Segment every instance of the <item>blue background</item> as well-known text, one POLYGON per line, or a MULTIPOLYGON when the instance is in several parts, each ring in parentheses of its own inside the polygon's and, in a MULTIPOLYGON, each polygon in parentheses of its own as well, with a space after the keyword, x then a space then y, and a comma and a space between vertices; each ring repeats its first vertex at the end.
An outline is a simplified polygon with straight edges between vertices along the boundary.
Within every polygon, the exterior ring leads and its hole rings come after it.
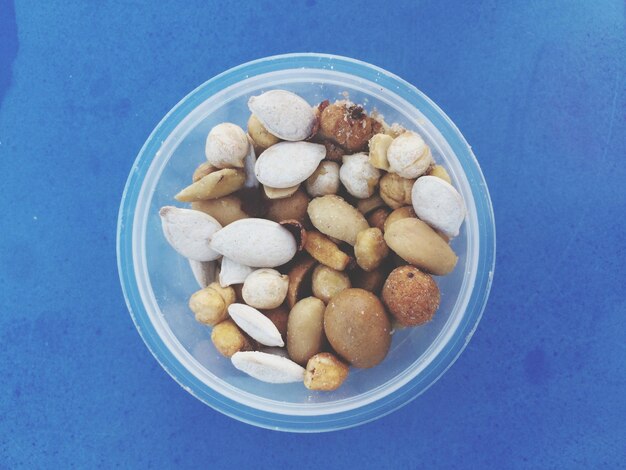
POLYGON ((623 1, 426 1, 386 4, 379 2, 272 1, 230 5, 213 2, 25 1, 0 0, 0 413, 0 467, 69 467, 281 467, 312 465, 341 468, 360 467, 625 468, 626 440, 626 238, 626 41, 623 1), (118 280, 115 255, 116 216, 126 177, 138 150, 161 117, 194 87, 227 68, 262 56, 295 51, 319 51, 351 56, 384 67, 418 86, 450 115, 472 145, 490 186, 498 229, 498 258, 492 294, 481 325, 460 360, 424 395, 390 416, 351 430, 319 435, 292 435, 253 428, 218 414, 182 390, 158 365, 143 344, 128 315, 118 280))

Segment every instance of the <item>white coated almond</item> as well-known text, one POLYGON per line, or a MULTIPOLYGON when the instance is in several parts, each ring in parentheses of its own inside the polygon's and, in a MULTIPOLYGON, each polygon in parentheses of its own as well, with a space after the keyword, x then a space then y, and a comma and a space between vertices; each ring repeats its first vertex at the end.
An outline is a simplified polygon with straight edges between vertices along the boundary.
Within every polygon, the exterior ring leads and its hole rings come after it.
POLYGON ((231 123, 221 123, 212 128, 207 137, 205 148, 206 157, 209 163, 217 168, 243 168, 245 158, 248 153, 248 149, 250 145, 247 135, 239 126, 231 123))
POLYGON ((205 288, 218 277, 219 269, 217 262, 201 262, 190 259, 188 261, 195 279, 201 288, 205 288))
POLYGON ((187 258, 197 261, 213 261, 220 257, 220 253, 210 247, 212 236, 222 228, 218 221, 203 212, 190 209, 184 209, 171 206, 166 206, 161 208, 159 214, 161 218, 163 232, 167 240, 170 244, 178 253, 187 258))
POLYGON ((370 160, 368 155, 364 153, 343 156, 343 163, 340 169, 339 175, 342 183, 350 194, 358 198, 363 199, 367 198, 373 195, 376 186, 381 176, 380 171, 370 164, 370 160))
POLYGON ((235 368, 259 380, 270 383, 283 383, 302 382, 304 378, 305 369, 291 360, 281 356, 258 351, 248 351, 244 352, 237 352, 231 357, 231 361, 235 368))
POLYGON ((297 251, 296 240, 288 230, 279 224, 269 220, 256 218, 240 219, 231 223, 214 234, 211 240, 211 248, 223 255, 243 265, 253 267, 275 267, 286 263, 291 260, 297 251))
POLYGON ((465 217, 466 210, 462 196, 458 192, 454 187, 442 179, 435 176, 424 176, 417 179, 412 189, 412 204, 417 216, 432 227, 442 232, 447 236, 451 238, 457 236, 461 225, 465 217))
POLYGON ((254 269, 248 266, 239 263, 227 257, 223 257, 222 260, 219 276, 219 282, 222 288, 235 284, 243 284, 248 275, 252 273, 254 269))
POLYGON ((394 139, 388 148, 387 153, 387 157, 389 165, 389 171, 395 173, 404 178, 412 179, 424 174, 433 162, 431 151, 427 144, 419 134, 410 131, 406 131, 394 139))
POLYGON ((273 309, 279 307, 284 301, 286 297, 289 284, 289 277, 273 269, 264 268, 253 271, 245 280, 242 290, 243 300, 250 306, 261 309, 273 309))
POLYGON ((245 304, 233 303, 228 308, 229 315, 238 326, 251 337, 260 343, 267 346, 276 346, 283 347, 284 343, 280 333, 272 321, 256 309, 245 304))
POLYGON ((313 108, 301 97, 291 92, 283 90, 273 90, 250 98, 247 104, 250 110, 270 133, 284 140, 291 141, 299 141, 308 138, 312 133, 315 127, 316 117, 313 108))
POLYGON ((255 168, 255 173, 259 182, 270 187, 279 189, 292 187, 304 181, 312 175, 326 155, 326 149, 324 145, 305 142, 281 142, 270 147, 262 153, 257 160, 255 168))

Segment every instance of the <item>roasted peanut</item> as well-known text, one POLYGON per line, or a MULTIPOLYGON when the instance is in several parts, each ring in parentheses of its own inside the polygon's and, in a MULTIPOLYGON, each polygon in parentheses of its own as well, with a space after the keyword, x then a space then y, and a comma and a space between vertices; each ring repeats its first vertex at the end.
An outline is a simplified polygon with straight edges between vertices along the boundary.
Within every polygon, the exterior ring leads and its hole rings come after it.
POLYGON ((314 269, 312 277, 312 290, 314 296, 326 303, 336 294, 343 290, 351 287, 351 283, 348 275, 340 271, 335 270, 324 265, 319 265, 314 269))

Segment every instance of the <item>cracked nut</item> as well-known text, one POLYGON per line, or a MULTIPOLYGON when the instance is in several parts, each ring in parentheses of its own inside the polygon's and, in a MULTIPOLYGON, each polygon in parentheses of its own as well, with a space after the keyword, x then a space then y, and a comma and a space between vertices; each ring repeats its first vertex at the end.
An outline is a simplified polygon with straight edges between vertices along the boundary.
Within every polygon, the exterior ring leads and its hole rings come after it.
POLYGON ((388 248, 384 240, 382 231, 377 228, 370 228, 359 232, 354 249, 357 264, 365 271, 372 271, 378 268, 389 252, 388 248))

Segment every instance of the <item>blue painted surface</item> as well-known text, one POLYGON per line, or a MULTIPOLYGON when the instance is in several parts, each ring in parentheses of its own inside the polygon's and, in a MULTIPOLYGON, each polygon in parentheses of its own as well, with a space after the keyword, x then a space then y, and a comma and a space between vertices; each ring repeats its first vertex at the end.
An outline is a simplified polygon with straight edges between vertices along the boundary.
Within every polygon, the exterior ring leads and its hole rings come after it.
POLYGON ((229 9, 212 2, 16 2, 0 0, 0 318, 0 467, 207 467, 285 466, 315 462, 330 467, 565 468, 626 468, 626 272, 624 268, 626 237, 626 47, 624 3, 619 1, 495 2, 404 2, 389 6, 373 2, 273 1, 229 9), (149 355, 127 314, 115 267, 115 230, 119 199, 133 158, 156 123, 186 93, 216 73, 247 60, 290 51, 323 51, 350 56, 380 65, 415 84, 447 112, 472 145, 490 186, 498 228, 498 259, 492 295, 483 320, 466 351, 446 375, 423 396, 396 413, 356 429, 323 435, 291 435, 252 428, 216 413, 179 388, 149 355))

